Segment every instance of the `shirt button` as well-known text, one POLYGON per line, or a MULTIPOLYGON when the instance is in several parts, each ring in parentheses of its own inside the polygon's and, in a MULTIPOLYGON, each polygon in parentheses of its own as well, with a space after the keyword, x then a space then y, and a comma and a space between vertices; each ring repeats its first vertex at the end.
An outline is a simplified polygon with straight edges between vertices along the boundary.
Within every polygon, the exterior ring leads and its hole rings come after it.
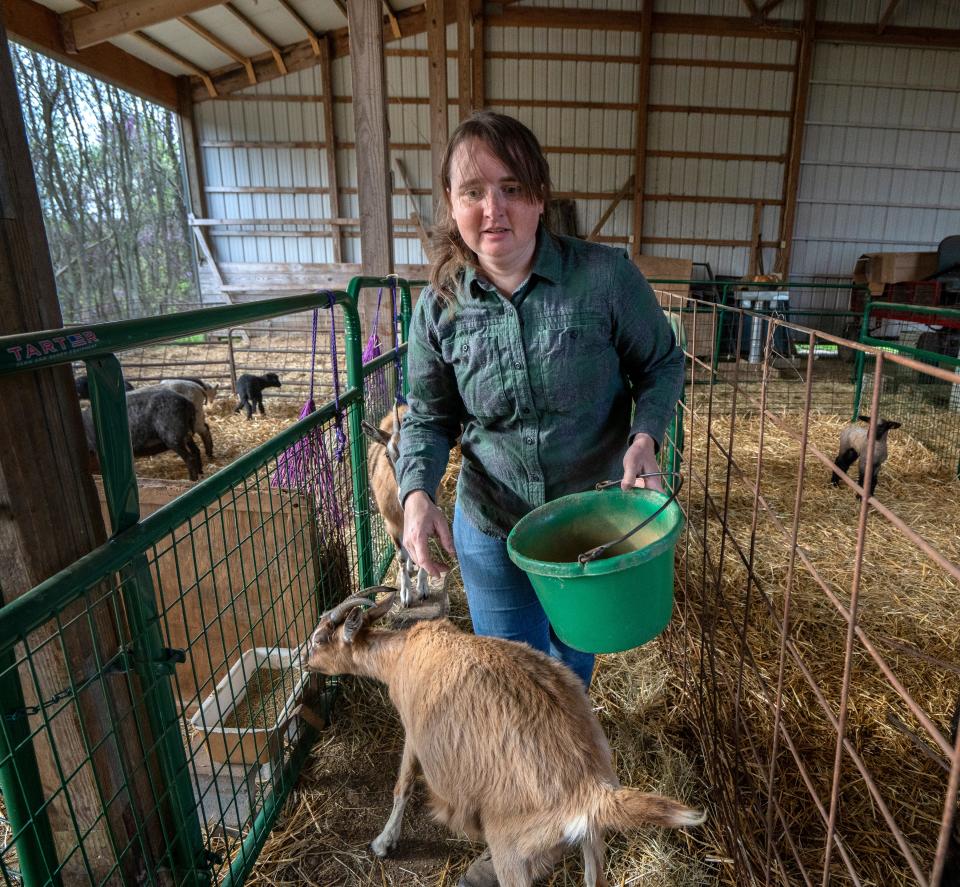
POLYGON ((570 335, 572 339, 576 339, 578 336, 578 330, 574 329, 575 330, 571 330, 570 335))
POLYGON ((514 362, 514 364, 515 368, 519 370, 523 368, 523 362, 518 360, 514 362))
POLYGON ((527 445, 533 445, 535 442, 533 438, 528 436, 525 440, 525 441, 527 445))
POLYGON ((467 344, 463 344, 462 347, 462 353, 467 354, 469 351, 469 345, 467 344))
POLYGON ((533 482, 540 482, 542 478, 538 475, 532 475, 531 478, 533 482))

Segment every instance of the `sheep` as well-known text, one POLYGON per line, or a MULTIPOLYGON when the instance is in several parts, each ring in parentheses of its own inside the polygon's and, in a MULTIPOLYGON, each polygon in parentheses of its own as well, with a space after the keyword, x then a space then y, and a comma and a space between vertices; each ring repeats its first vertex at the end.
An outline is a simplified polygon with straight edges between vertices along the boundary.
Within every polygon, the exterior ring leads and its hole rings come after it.
MULTIPOLYGON (((862 488, 864 484, 866 472, 866 455, 869 429, 851 423, 843 428, 840 435, 839 451, 835 461, 837 468, 832 474, 831 484, 837 486, 840 482, 840 472, 847 472, 848 468, 859 458, 859 481, 862 488)), ((875 441, 872 454, 873 466, 869 495, 873 496, 877 485, 879 469, 888 456, 887 435, 890 430, 900 428, 902 423, 896 421, 880 420, 877 424, 875 441)), ((859 420, 869 424, 871 418, 860 415, 859 420)))
POLYGON ((258 408, 261 415, 265 415, 262 397, 263 388, 276 387, 281 387, 281 383, 276 373, 267 373, 262 376, 250 374, 243 374, 237 380, 236 390, 239 402, 234 412, 239 412, 246 407, 247 420, 251 419, 254 408, 258 408))
POLYGON ((369 479, 377 509, 383 518, 386 529, 396 548, 400 566, 399 572, 400 602, 402 607, 408 607, 416 600, 423 600, 429 596, 429 575, 425 569, 416 565, 402 543, 404 522, 404 515, 396 475, 396 463, 399 457, 399 448, 401 420, 408 407, 395 405, 393 410, 383 417, 377 429, 365 420, 361 423, 364 432, 370 440, 367 457, 369 479), (416 594, 413 589, 413 578, 416 574, 416 594))
MULTIPOLYGON (((86 374, 82 374, 74 378, 75 388, 78 398, 84 400, 90 400, 88 376, 86 374)), ((124 387, 126 391, 134 391, 134 386, 128 381, 124 380, 124 387)))
POLYGON ((213 404, 218 396, 219 387, 218 383, 211 385, 198 377, 171 377, 160 382, 161 385, 167 385, 173 382, 190 382, 200 386, 203 390, 207 403, 213 404))
MULTIPOLYGON (((193 433, 196 421, 196 409, 190 400, 165 387, 140 388, 127 394, 126 400, 131 443, 134 456, 153 455, 170 449, 177 453, 185 463, 191 480, 197 480, 202 474, 202 465, 200 453, 193 439, 193 433)), ((87 409, 81 412, 89 451, 96 457, 96 438, 91 411, 87 409)))
POLYGON ((210 398, 210 390, 215 397, 216 391, 204 385, 200 380, 174 379, 165 379, 160 382, 160 386, 166 387, 185 397, 193 403, 195 410, 195 419, 194 432, 200 436, 204 444, 205 451, 208 458, 213 457, 213 447, 211 431, 205 417, 204 405, 210 398))
POLYGON ((367 590, 366 595, 386 590, 390 596, 373 607, 370 598, 354 595, 323 615, 309 642, 307 670, 329 675, 348 673, 373 677, 385 683, 405 729, 405 741, 391 814, 370 850, 384 858, 398 843, 404 806, 410 796, 419 764, 429 791, 434 816, 453 830, 487 842, 500 887, 526 887, 548 873, 566 847, 581 844, 586 887, 607 887, 602 869, 605 831, 634 829, 648 823, 674 827, 700 825, 706 814, 666 797, 621 787, 613 768, 611 750, 578 677, 559 661, 518 642, 463 633, 447 619, 417 623, 406 631, 374 630, 369 625, 389 610, 397 590, 381 587, 367 590))

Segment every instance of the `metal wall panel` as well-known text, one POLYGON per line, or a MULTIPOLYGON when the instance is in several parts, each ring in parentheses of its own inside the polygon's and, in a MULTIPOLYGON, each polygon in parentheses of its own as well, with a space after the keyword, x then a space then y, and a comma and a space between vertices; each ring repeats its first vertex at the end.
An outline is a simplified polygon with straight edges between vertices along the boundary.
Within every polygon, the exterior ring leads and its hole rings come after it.
POLYGON ((848 278, 859 255, 865 252, 934 250, 941 239, 960 230, 960 51, 894 47, 818 44, 815 52, 800 183, 792 265, 793 276, 848 278))

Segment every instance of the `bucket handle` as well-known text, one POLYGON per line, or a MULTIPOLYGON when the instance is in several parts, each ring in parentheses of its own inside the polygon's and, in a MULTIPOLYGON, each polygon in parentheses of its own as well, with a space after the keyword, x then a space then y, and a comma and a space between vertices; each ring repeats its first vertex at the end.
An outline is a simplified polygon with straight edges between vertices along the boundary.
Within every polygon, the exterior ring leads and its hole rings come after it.
MULTIPOLYGON (((664 503, 659 506, 655 512, 647 517, 639 524, 618 539, 595 547, 579 555, 577 559, 581 567, 598 558, 607 550, 625 541, 650 523, 664 511, 670 504, 676 500, 683 483, 683 476, 678 472, 672 471, 664 472, 649 472, 637 475, 638 478, 659 477, 671 477, 675 479, 675 487, 664 503)), ((595 489, 598 491, 620 485, 621 480, 609 480, 596 483, 595 489)))

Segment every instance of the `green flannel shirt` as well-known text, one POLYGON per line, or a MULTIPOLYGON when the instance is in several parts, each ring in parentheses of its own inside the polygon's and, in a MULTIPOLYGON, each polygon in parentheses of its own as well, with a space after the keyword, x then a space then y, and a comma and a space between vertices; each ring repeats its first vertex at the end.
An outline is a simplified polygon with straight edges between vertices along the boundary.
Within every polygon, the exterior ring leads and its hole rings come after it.
POLYGON ((403 420, 398 476, 401 502, 414 489, 435 495, 456 438, 461 435, 462 465, 457 500, 466 517, 482 532, 503 539, 521 516, 550 500, 590 488, 597 480, 622 478, 622 457, 633 434, 644 431, 660 443, 684 384, 684 358, 645 278, 622 250, 567 237, 552 237, 541 227, 531 275, 508 300, 469 268, 464 275, 457 305, 449 308, 428 288, 423 291, 413 312, 408 355, 409 409, 403 420))

